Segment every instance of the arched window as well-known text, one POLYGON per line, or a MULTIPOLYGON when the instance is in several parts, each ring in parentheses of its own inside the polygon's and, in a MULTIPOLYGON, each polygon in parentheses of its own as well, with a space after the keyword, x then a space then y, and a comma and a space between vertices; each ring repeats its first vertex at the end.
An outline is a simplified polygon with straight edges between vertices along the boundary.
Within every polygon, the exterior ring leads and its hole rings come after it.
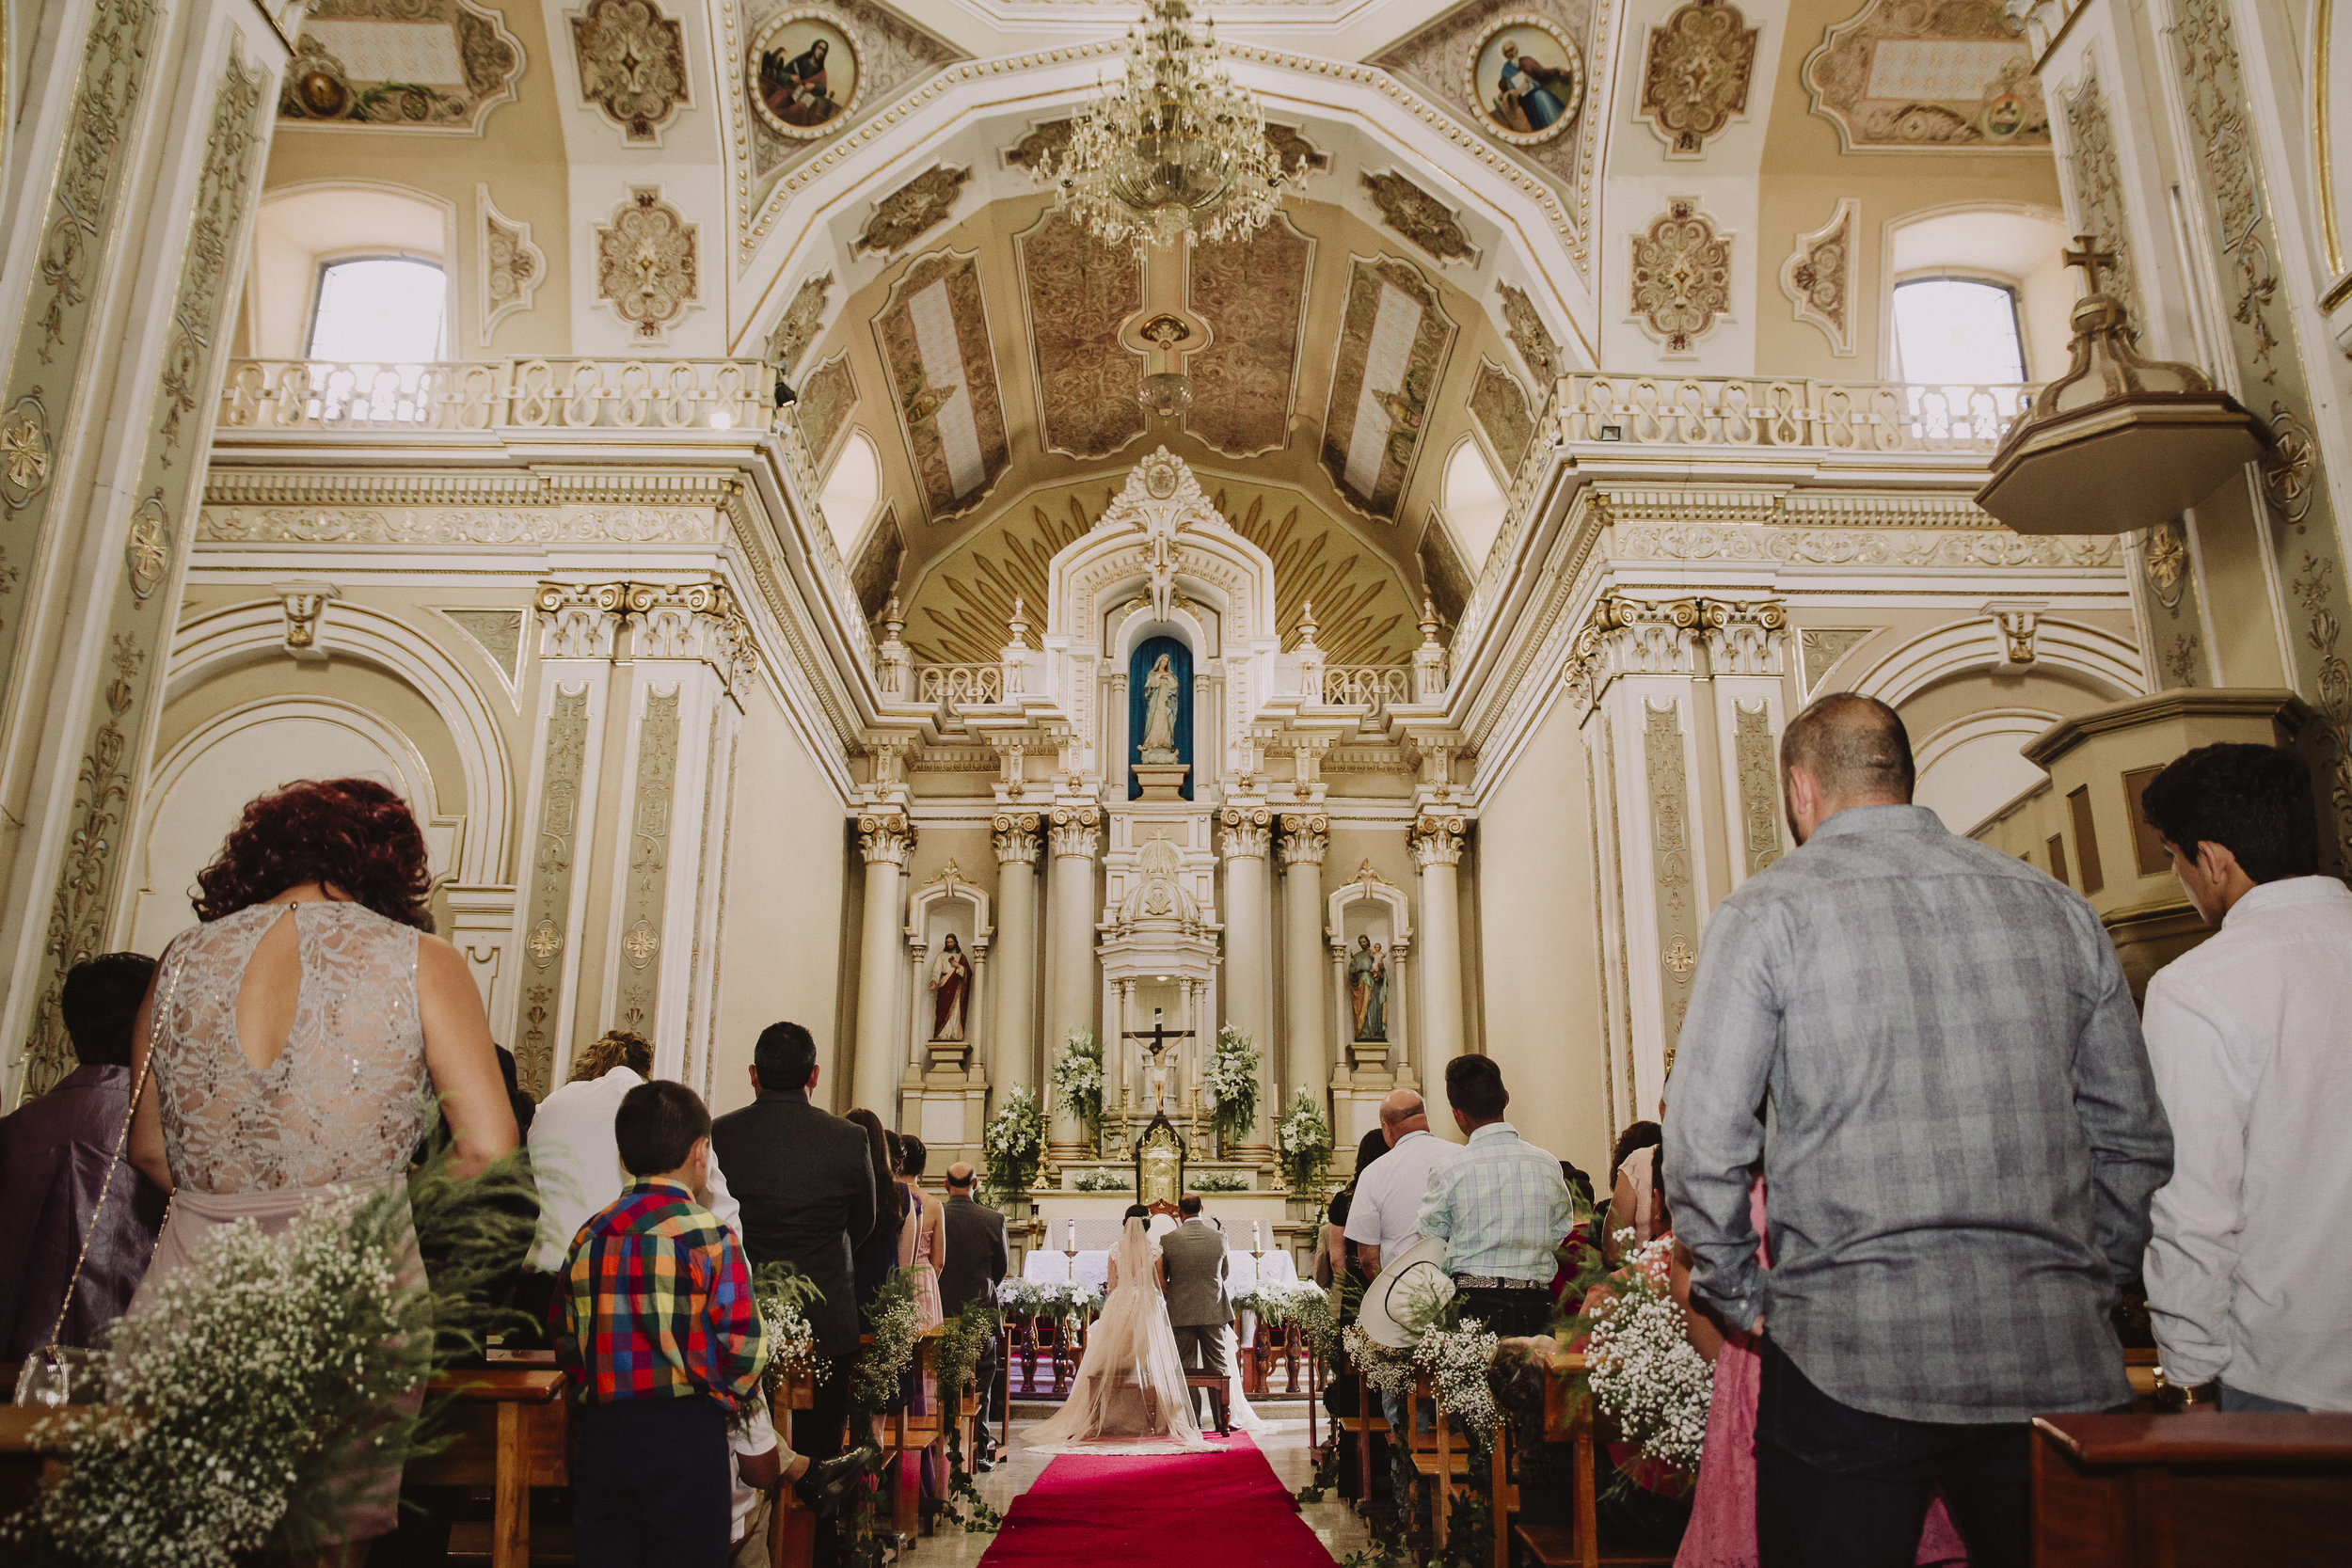
POLYGON ((2016 291, 2005 284, 1960 277, 1931 277, 1899 282, 1893 290, 1893 319, 1897 372, 1900 380, 1915 385, 1946 386, 2016 384, 2026 380, 2016 291))
POLYGON ((880 493, 879 455, 872 442, 862 430, 851 430, 825 480, 818 500, 841 553, 846 560, 872 515, 880 493))
POLYGON ((1444 515, 1461 543, 1470 573, 1476 575, 1498 536, 1509 508, 1502 483, 1473 438, 1465 437, 1449 456, 1443 478, 1442 501, 1444 515))
POLYGON ((404 257, 375 257, 334 261, 320 266, 306 357, 314 360, 373 364, 422 364, 441 358, 448 287, 440 265, 404 257))

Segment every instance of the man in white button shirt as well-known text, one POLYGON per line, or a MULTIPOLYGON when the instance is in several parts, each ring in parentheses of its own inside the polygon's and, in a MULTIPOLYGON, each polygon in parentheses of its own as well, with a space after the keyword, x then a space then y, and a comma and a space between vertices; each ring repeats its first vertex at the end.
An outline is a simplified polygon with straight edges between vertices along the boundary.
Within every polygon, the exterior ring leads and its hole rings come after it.
POLYGON ((2215 1384, 2224 1411, 2352 1411, 2352 1249, 2344 1244, 2352 1201, 2352 889, 2321 874, 2311 775, 2291 752, 2234 743, 2194 750, 2167 768, 2143 792, 2143 813, 2169 850, 2175 874, 2215 935, 2156 974, 2147 990, 2142 1031, 2175 1144, 2173 1177, 2155 1196, 2144 1273, 2153 1325, 2168 1382, 2197 1390, 2215 1384))

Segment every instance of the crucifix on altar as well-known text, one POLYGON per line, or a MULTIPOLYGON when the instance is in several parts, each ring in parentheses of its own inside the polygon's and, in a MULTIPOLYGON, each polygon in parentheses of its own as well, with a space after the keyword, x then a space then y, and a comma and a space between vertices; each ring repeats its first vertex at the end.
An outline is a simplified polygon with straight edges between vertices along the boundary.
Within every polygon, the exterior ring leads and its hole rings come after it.
POLYGON ((1166 1115, 1168 1111, 1169 1061, 1166 1053, 1168 1046, 1192 1037, 1192 1030, 1169 1030, 1163 1024, 1163 1009, 1155 1006, 1152 1011, 1152 1028, 1147 1031, 1136 1030, 1123 1031, 1122 1037, 1135 1040, 1147 1056, 1144 1071, 1146 1097, 1145 1110, 1152 1115, 1166 1115))

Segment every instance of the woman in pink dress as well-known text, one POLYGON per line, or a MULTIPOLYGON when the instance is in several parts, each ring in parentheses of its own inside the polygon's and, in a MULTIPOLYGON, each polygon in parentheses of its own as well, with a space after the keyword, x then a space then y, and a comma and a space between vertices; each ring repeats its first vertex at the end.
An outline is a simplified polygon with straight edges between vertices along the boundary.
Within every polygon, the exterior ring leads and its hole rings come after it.
MULTIPOLYGON (((1756 1439, 1760 1385, 1761 1355, 1749 1335, 1724 1331, 1690 1307, 1689 1254, 1677 1244, 1673 1264, 1673 1290, 1692 1325, 1692 1343, 1713 1361, 1714 1372, 1708 1425, 1690 1522, 1676 1560, 1676 1568, 1758 1568, 1756 1439)), ((1931 1504, 1915 1560, 1917 1565, 1965 1565, 1967 1555, 1940 1497, 1931 1504)), ((1763 1181, 1759 1178, 1751 1184, 1752 1221, 1759 1237, 1758 1261, 1768 1269, 1763 1181)))

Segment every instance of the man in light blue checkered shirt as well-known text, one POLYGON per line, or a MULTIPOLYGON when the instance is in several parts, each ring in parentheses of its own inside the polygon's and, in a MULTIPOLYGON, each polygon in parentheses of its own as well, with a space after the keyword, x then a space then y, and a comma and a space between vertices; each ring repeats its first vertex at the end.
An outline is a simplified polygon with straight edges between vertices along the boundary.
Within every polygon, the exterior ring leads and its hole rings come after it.
POLYGON ((1493 1332, 1506 1336, 1540 1335, 1549 1324, 1552 1309, 1549 1288, 1557 1271, 1556 1253, 1576 1222, 1575 1205, 1555 1156, 1524 1141, 1503 1117, 1509 1099, 1497 1066, 1486 1056, 1463 1056, 1446 1066, 1446 1091, 1455 1122, 1470 1138, 1462 1158, 1432 1170, 1417 1227, 1422 1234, 1448 1240, 1447 1267, 1462 1295, 1462 1318, 1478 1318, 1493 1332))

